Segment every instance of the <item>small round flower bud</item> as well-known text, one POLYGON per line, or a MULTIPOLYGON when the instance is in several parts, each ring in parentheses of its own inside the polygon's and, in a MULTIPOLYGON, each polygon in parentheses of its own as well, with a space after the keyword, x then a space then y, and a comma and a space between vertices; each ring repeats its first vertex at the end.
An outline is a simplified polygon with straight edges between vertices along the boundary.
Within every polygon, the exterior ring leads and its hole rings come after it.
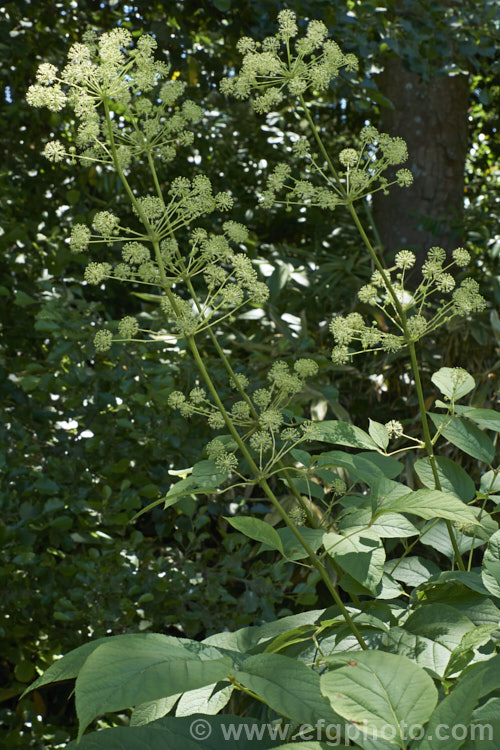
POLYGON ((265 408, 269 403, 271 399, 271 393, 266 389, 262 388, 257 390, 252 394, 252 398, 256 406, 260 408, 265 408))
POLYGON ((407 187, 411 186, 414 180, 413 176, 410 170, 406 169, 399 169, 396 174, 396 178, 399 186, 403 187, 407 187))
POLYGON ((213 459, 225 452, 225 446, 223 442, 219 439, 215 438, 207 444, 206 448, 206 452, 209 459, 213 459))
POLYGON ((372 285, 368 284, 361 287, 358 292, 358 297, 360 301, 369 304, 376 304, 378 297, 378 290, 372 285))
POLYGON ((215 463, 218 469, 229 474, 234 471, 238 468, 238 460, 236 456, 232 453, 227 453, 225 452, 218 455, 215 459, 215 463))
POLYGON ((189 397, 191 401, 195 404, 200 404, 207 400, 206 394, 203 388, 199 387, 194 387, 190 392, 189 397))
POLYGON ((53 84, 57 77, 57 68, 53 65, 49 63, 42 63, 39 67, 36 76, 38 82, 43 85, 48 85, 53 84))
POLYGON ((278 430, 283 423, 284 419, 282 413, 277 409, 268 409, 261 414, 259 418, 259 423, 262 428, 272 431, 278 430))
POLYGON ((334 479, 333 479, 328 488, 332 493, 333 495, 337 496, 341 496, 345 494, 347 488, 345 482, 339 477, 334 479))
POLYGON ((149 249, 141 243, 133 241, 123 245, 122 256, 125 262, 140 264, 150 261, 151 257, 149 249))
POLYGON ((297 429, 288 427, 283 429, 280 434, 281 441, 289 442, 294 442, 298 441, 300 437, 300 433, 297 429))
POLYGON ((246 390, 249 385, 249 380, 245 375, 240 373, 236 373, 230 382, 230 387, 237 389, 246 390))
POLYGON ((278 36, 283 39, 287 39, 295 37, 299 31, 296 22, 296 14, 290 10, 283 10, 279 12, 278 17, 279 29, 278 36))
POLYGON ((451 274, 447 273, 441 273, 436 279, 436 288, 441 291, 445 292, 449 292, 453 290, 455 286, 455 281, 451 274))
POLYGON ((249 442, 251 447, 255 450, 264 452, 268 450, 272 447, 272 438, 267 431, 257 431, 250 437, 249 442))

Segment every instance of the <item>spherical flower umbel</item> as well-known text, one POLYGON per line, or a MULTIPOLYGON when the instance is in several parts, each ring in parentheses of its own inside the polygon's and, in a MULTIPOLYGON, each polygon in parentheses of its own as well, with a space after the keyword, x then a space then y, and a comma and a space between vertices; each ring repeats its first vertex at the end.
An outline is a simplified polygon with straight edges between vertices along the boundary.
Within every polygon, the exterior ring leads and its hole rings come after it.
POLYGON ((183 393, 179 391, 173 391, 169 396, 167 402, 170 407, 174 409, 179 409, 181 405, 185 402, 186 399, 183 393))
POLYGON ((281 38, 285 40, 296 36, 298 32, 298 29, 296 21, 296 14, 290 10, 282 10, 278 15, 279 30, 278 35, 281 38))
POLYGON ((91 233, 87 226, 80 224, 75 224, 72 228, 69 243, 71 251, 76 252, 81 252, 87 249, 91 237, 91 233))
POLYGON ((50 141, 45 145, 43 153, 46 158, 50 161, 57 163, 62 161, 66 155, 65 149, 62 143, 56 140, 57 141, 50 141))
POLYGON ((403 435, 404 431, 402 424, 396 420, 389 420, 385 425, 390 439, 391 438, 397 438, 403 435))
POLYGON ((130 316, 126 316, 121 319, 118 325, 118 330, 121 336, 126 339, 131 339, 136 335, 139 330, 139 323, 134 317, 130 316))
POLYGON ((339 345, 334 347, 332 351, 332 359, 333 363, 339 365, 343 365, 349 363, 351 356, 349 353, 348 347, 344 345, 339 345))
POLYGON ((408 187, 412 185, 414 180, 413 175, 409 169, 404 168, 400 169, 396 172, 396 178, 397 182, 400 187, 408 187))
POLYGON ((347 148, 342 150, 339 155, 339 160, 343 166, 347 168, 354 167, 357 163, 359 158, 359 154, 356 150, 351 148, 347 148))
POLYGON ((96 212, 92 225, 96 232, 104 236, 108 236, 112 235, 119 225, 119 220, 117 216, 108 211, 96 212))
POLYGON ((58 71, 56 67, 50 63, 42 63, 39 67, 36 76, 38 82, 43 85, 49 85, 55 82, 57 75, 58 71))
POLYGON ((454 249, 452 255, 456 265, 460 267, 463 267, 468 265, 470 261, 470 254, 467 250, 462 247, 454 249))
POLYGON ((396 254, 395 259, 395 263, 396 267, 404 270, 412 268, 414 266, 416 259, 416 254, 409 250, 401 250, 396 254))
POLYGON ((109 263, 102 263, 90 262, 84 272, 84 278, 89 284, 96 285, 105 279, 111 276, 112 268, 109 263))
POLYGON ((304 378, 313 377, 317 374, 319 369, 317 363, 313 360, 304 358, 297 360, 294 364, 294 369, 296 373, 300 378, 304 378))
POLYGON ((372 285, 368 284, 361 287, 358 292, 358 297, 361 302, 372 305, 377 303, 378 297, 378 290, 372 285))
POLYGON ((103 352, 109 350, 112 344, 112 335, 110 331, 106 330, 100 330, 95 334, 94 341, 94 345, 97 351, 103 352))
POLYGON ((135 241, 127 243, 123 246, 122 254, 123 260, 127 263, 132 263, 141 264, 151 260, 151 255, 149 249, 141 243, 135 241))

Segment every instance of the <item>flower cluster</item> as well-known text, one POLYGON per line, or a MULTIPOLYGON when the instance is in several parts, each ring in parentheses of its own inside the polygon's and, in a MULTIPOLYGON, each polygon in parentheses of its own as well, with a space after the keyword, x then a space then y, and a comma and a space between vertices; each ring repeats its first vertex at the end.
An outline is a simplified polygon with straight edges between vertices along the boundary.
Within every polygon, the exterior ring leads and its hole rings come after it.
POLYGON ((399 333, 380 329, 375 322, 367 326, 359 313, 333 317, 329 328, 337 343, 332 352, 332 359, 337 364, 347 364, 358 351, 375 351, 396 352, 402 349, 410 342, 415 342, 456 316, 466 316, 474 312, 479 312, 485 308, 486 302, 479 292, 479 285, 473 278, 465 278, 457 288, 455 278, 448 272, 452 266, 463 267, 470 261, 470 254, 463 248, 454 249, 449 263, 445 249, 434 247, 429 250, 421 270, 422 280, 415 291, 409 292, 405 290, 405 276, 415 265, 416 255, 408 250, 400 250, 395 257, 395 265, 383 273, 375 270, 369 283, 360 288, 358 295, 360 302, 376 307, 383 312, 384 318, 392 321, 399 333), (440 296, 436 306, 432 295, 451 294, 448 299, 440 296), (360 348, 357 352, 349 348, 355 341, 360 348))
MULTIPOLYGON (((237 390, 242 398, 234 402, 228 412, 231 422, 242 431, 242 437, 256 457, 263 472, 269 472, 274 464, 301 442, 313 440, 317 437, 317 428, 315 424, 307 421, 298 425, 286 423, 284 410, 293 398, 304 386, 306 378, 316 376, 318 369, 317 364, 312 360, 303 358, 296 361, 292 371, 286 362, 278 361, 272 366, 267 376, 269 385, 264 388, 259 388, 251 393, 247 393, 249 382, 244 374, 235 374, 236 382, 230 382, 231 387, 237 390)), ((224 418, 216 406, 211 402, 203 389, 196 386, 187 397, 180 391, 175 391, 170 394, 168 401, 170 407, 179 411, 181 415, 187 418, 196 415, 206 418, 210 427, 217 430, 225 427, 224 418)), ((214 460, 218 467, 229 472, 235 471, 237 464, 234 454, 228 450, 222 439, 216 438, 207 445, 207 455, 214 460)))
POLYGON ((360 149, 347 148, 341 151, 338 158, 343 169, 340 173, 347 198, 352 201, 381 190, 386 193, 389 187, 394 184, 404 187, 410 186, 414 178, 408 169, 399 169, 391 182, 383 174, 386 170, 404 163, 408 157, 407 145, 401 137, 394 137, 379 131, 374 126, 365 126, 359 135, 360 149))
MULTIPOLYGON (((169 67, 166 62, 153 59, 157 43, 150 35, 139 36, 136 47, 132 47, 132 34, 124 28, 116 28, 98 37, 94 32, 86 32, 83 43, 76 43, 69 49, 67 65, 60 71, 50 63, 41 63, 37 73, 37 82, 29 87, 26 98, 29 104, 36 107, 46 107, 57 113, 66 106, 71 107, 79 121, 76 143, 83 163, 99 162, 112 165, 114 151, 122 168, 129 168, 132 161, 154 153, 160 160, 169 161, 175 156, 177 147, 192 144, 193 138, 190 126, 201 118, 202 111, 193 101, 186 101, 170 115, 170 110, 184 92, 185 83, 168 80, 169 67), (101 114, 101 108, 108 112, 114 109, 120 116, 111 120, 101 114)), ((50 141, 45 148, 45 154, 51 161, 60 161, 67 155, 64 146, 58 141, 50 141)), ((72 148, 67 154, 74 157, 76 150, 72 148)))
POLYGON ((336 42, 328 39, 328 30, 324 23, 315 20, 308 23, 305 35, 295 40, 298 35, 298 30, 295 13, 285 9, 278 14, 278 31, 275 36, 266 38, 262 44, 244 36, 238 43, 238 50, 243 56, 242 66, 239 74, 225 79, 221 82, 221 92, 242 99, 248 99, 253 92, 257 93, 252 103, 256 112, 261 113, 269 112, 280 104, 286 94, 300 97, 309 89, 321 92, 327 90, 342 68, 352 71, 358 68, 357 58, 351 54, 343 54, 336 42))
POLYGON ((298 156, 305 157, 309 165, 298 178, 294 177, 290 166, 285 163, 279 163, 268 177, 266 187, 261 197, 261 202, 264 207, 271 207, 277 202, 287 205, 315 206, 332 211, 336 206, 349 203, 381 190, 387 192, 389 187, 395 184, 405 187, 411 185, 413 178, 408 169, 399 169, 391 182, 383 173, 388 169, 405 161, 408 156, 406 144, 401 138, 378 132, 374 127, 366 126, 360 134, 361 149, 357 150, 353 148, 344 148, 337 157, 341 168, 332 176, 328 176, 327 171, 310 151, 305 138, 300 138, 293 149, 298 156), (319 175, 326 185, 316 185, 313 179, 313 175, 319 175), (282 201, 276 197, 284 190, 286 195, 282 201))

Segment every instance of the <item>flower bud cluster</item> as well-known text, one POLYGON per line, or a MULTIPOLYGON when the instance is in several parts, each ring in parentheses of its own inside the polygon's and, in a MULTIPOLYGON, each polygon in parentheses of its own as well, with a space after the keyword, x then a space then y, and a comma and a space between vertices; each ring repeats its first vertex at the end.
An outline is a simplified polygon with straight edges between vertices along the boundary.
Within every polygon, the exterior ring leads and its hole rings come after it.
MULTIPOLYGON (((153 153, 162 161, 171 161, 178 147, 192 144, 194 135, 189 128, 203 115, 201 110, 193 101, 186 101, 171 114, 170 110, 184 92, 185 84, 177 81, 168 80, 169 66, 166 62, 153 59, 157 41, 147 34, 138 38, 136 46, 132 48, 132 34, 121 26, 99 36, 94 32, 86 32, 83 43, 76 43, 69 49, 67 65, 60 71, 50 63, 41 63, 37 73, 37 82, 27 90, 27 102, 34 107, 45 107, 57 113, 67 106, 72 108, 79 122, 76 142, 82 163, 99 162, 112 165, 114 150, 123 169, 129 169, 133 161, 153 153), (111 120, 104 118, 101 111, 103 107, 109 111, 115 109, 120 116, 111 120)), ((75 156, 76 149, 66 151, 60 141, 51 141, 46 145, 44 153, 49 160, 60 161, 66 156, 75 156)))
MULTIPOLYGON (((305 379, 317 375, 318 365, 312 360, 303 358, 296 361, 292 371, 286 362, 278 361, 272 366, 267 377, 269 385, 265 388, 260 388, 247 395, 248 379, 244 374, 236 374, 236 381, 229 384, 245 397, 235 401, 227 412, 232 424, 243 432, 242 438, 257 457, 262 471, 270 471, 272 466, 290 450, 301 442, 313 440, 318 436, 317 426, 312 422, 304 422, 299 425, 286 424, 283 410, 297 393, 304 387, 305 379)), ((215 404, 210 401, 202 388, 196 386, 187 397, 180 391, 175 391, 170 394, 168 401, 170 407, 179 411, 182 416, 188 418, 194 415, 205 417, 211 429, 223 429, 226 425, 225 420, 215 404)), ((219 468, 228 472, 236 470, 237 462, 233 452, 228 451, 223 441, 217 438, 209 443, 206 448, 208 457, 213 459, 219 468)))
POLYGON ((278 163, 267 179, 266 188, 261 198, 262 207, 269 208, 278 201, 285 205, 314 206, 332 211, 338 205, 345 205, 380 190, 387 193, 389 187, 395 184, 406 187, 412 184, 413 178, 408 169, 401 169, 396 172, 395 178, 391 181, 383 174, 386 170, 404 162, 408 156, 406 144, 401 138, 378 132, 374 127, 368 126, 362 130, 360 138, 361 146, 359 150, 352 148, 344 148, 337 157, 341 167, 337 174, 337 181, 332 181, 310 152, 305 138, 300 138, 292 148, 296 154, 307 159, 310 164, 310 168, 305 169, 298 179, 292 176, 292 169, 287 163, 278 163), (313 180, 313 174, 319 175, 328 185, 316 185, 313 180), (285 190, 285 199, 277 201, 277 195, 285 190))
POLYGON ((328 30, 324 23, 319 21, 312 21, 308 23, 305 35, 296 39, 298 32, 295 13, 285 9, 278 14, 278 32, 261 43, 244 36, 238 43, 238 51, 243 55, 242 66, 239 74, 223 80, 220 87, 222 93, 243 100, 249 98, 253 92, 257 93, 252 104, 257 113, 267 113, 279 106, 286 94, 301 96, 308 90, 321 92, 327 90, 342 68, 352 71, 357 69, 358 63, 357 58, 351 54, 343 54, 336 42, 328 39, 328 30))
POLYGON ((439 247, 433 247, 428 252, 422 268, 422 280, 415 291, 410 292, 405 289, 405 276, 415 265, 416 255, 408 250, 400 250, 395 257, 395 265, 383 274, 378 270, 373 273, 370 283, 360 288, 358 295, 360 302, 379 308, 398 330, 397 334, 378 327, 376 321, 367 326, 359 313, 333 317, 329 326, 336 342, 332 355, 333 362, 340 365, 348 363, 355 354, 364 351, 375 351, 396 352, 402 349, 410 342, 415 342, 456 316, 465 316, 485 309, 486 302, 479 292, 479 285, 473 278, 464 278, 457 288, 455 278, 447 271, 454 266, 463 267, 470 261, 470 254, 463 248, 457 248, 452 253, 452 260, 448 263, 446 251, 439 247), (437 302, 431 298, 436 295, 448 294, 448 299, 440 295, 437 302), (354 341, 360 348, 354 351, 350 348, 354 341))

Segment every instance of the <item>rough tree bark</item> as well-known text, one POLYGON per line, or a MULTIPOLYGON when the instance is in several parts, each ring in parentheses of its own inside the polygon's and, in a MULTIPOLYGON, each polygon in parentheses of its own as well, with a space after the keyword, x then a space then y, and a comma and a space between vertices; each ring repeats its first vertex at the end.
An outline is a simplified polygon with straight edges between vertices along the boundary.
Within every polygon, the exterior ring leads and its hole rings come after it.
POLYGON ((427 81, 416 73, 406 70, 399 58, 389 59, 378 81, 380 91, 394 104, 394 110, 385 107, 381 113, 380 130, 402 137, 408 143, 409 159, 407 164, 414 176, 414 184, 408 189, 392 189, 389 197, 379 193, 374 196, 373 214, 387 260, 390 261, 395 250, 406 248, 414 250, 420 259, 427 249, 436 245, 451 249, 463 243, 455 225, 462 215, 464 194, 464 168, 467 151, 467 135, 469 90, 467 75, 433 77, 427 81))

